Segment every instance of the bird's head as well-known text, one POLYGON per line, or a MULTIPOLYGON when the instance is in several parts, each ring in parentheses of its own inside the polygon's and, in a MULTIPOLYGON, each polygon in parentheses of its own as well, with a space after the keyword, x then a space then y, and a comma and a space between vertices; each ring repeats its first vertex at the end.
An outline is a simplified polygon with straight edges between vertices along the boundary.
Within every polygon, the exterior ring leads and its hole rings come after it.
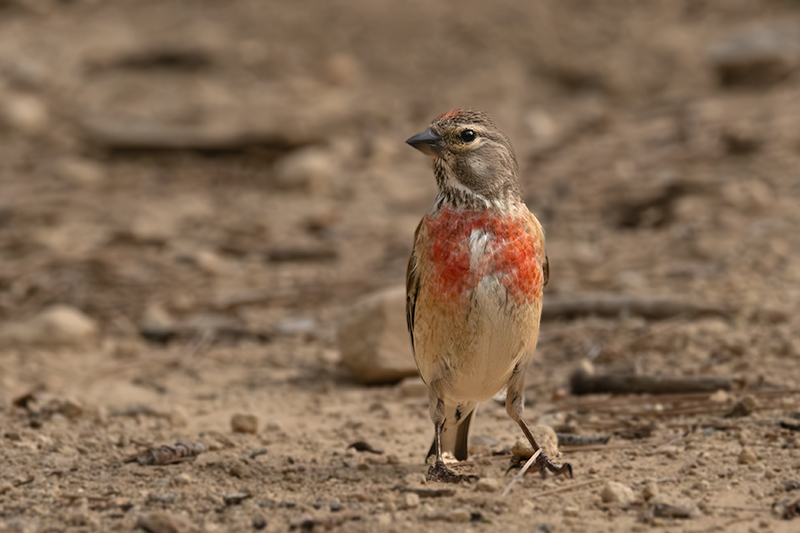
POLYGON ((410 145, 425 153, 434 157, 434 173, 444 200, 457 206, 487 208, 520 199, 521 194, 519 185, 517 161, 509 139, 496 125, 489 115, 473 109, 457 109, 434 119, 429 128, 405 141, 410 145))

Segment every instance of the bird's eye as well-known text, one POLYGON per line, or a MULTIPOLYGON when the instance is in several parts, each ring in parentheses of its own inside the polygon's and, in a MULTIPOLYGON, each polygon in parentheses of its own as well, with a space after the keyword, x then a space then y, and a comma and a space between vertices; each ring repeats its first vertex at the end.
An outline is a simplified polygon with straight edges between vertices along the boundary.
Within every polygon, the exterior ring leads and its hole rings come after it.
POLYGON ((461 131, 460 136, 461 140, 467 143, 471 142, 476 138, 476 134, 473 130, 469 129, 468 129, 461 131))

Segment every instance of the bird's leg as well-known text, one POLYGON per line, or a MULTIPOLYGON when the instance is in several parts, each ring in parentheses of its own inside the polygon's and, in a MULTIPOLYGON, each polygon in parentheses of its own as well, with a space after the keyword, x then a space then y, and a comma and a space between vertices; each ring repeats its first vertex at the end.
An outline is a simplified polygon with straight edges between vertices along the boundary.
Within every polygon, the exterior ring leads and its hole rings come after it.
MULTIPOLYGON (((524 369, 520 369, 520 363, 515 368, 509 381, 507 389, 506 408, 508 415, 519 425, 535 452, 541 448, 526 423, 522 417, 524 406, 524 395, 523 391, 524 379, 523 373, 524 369)), ((565 463, 559 466, 553 463, 542 449, 542 451, 536 460, 536 466, 541 471, 548 470, 556 475, 566 474, 571 478, 573 477, 571 464, 565 463)))
POLYGON ((434 464, 428 469, 427 478, 428 481, 438 481, 448 483, 458 483, 466 479, 465 476, 456 474, 447 468, 442 457, 442 430, 445 420, 445 407, 443 401, 434 395, 434 391, 431 391, 431 405, 437 406, 431 409, 431 413, 435 427, 436 459, 434 464))

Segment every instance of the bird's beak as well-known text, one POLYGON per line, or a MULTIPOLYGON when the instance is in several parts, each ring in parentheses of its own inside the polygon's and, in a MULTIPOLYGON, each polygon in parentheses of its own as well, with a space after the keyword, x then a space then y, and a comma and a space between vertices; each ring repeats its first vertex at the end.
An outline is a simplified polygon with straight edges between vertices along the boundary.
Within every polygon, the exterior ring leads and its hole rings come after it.
POLYGON ((408 139, 406 143, 426 154, 436 157, 441 155, 443 148, 443 138, 437 134, 430 128, 408 139))

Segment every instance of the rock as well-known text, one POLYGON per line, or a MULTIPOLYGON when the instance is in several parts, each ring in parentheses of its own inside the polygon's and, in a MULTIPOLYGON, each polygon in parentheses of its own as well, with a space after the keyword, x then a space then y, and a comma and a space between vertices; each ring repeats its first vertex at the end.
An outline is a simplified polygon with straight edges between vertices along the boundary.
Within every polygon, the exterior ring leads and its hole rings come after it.
POLYGON ((409 377, 402 380, 398 386, 399 389, 402 396, 408 398, 422 398, 427 397, 429 392, 426 384, 418 377, 409 377))
POLYGON ((54 398, 45 404, 45 410, 52 413, 59 413, 71 420, 76 419, 82 415, 84 411, 83 405, 77 400, 73 398, 65 397, 67 398, 54 398))
POLYGON ((744 447, 740 453, 738 457, 738 463, 748 465, 752 465, 758 462, 758 458, 754 451, 748 447, 744 447))
POLYGON ((64 346, 82 346, 91 342, 96 338, 98 330, 96 322, 76 308, 65 305, 55 305, 26 321, 8 323, 0 329, 0 344, 6 343, 29 345, 64 346))
POLYGON ((3 103, 0 109, 0 122, 4 123, 11 128, 26 134, 35 134, 42 133, 46 128, 49 121, 49 115, 47 107, 39 98, 33 96, 20 94, 18 95, 3 95, 3 103))
POLYGON ((774 25, 754 27, 741 31, 713 44, 708 51, 708 57, 720 84, 724 86, 738 86, 761 87, 774 84, 788 77, 800 64, 800 32, 789 26, 774 25))
MULTIPOLYGON (((547 426, 536 425, 530 427, 532 434, 543 450, 551 460, 556 461, 560 455, 558 448, 558 439, 555 432, 551 427, 547 426)), ((527 441, 517 441, 512 449, 512 453, 515 461, 524 461, 530 458, 534 452, 530 445, 527 441)))
POLYGON ((101 166, 88 160, 74 157, 69 157, 62 159, 55 164, 54 172, 57 177, 64 181, 74 185, 90 185, 102 182, 105 176, 101 166))
POLYGON ((499 492, 502 488, 500 484, 497 479, 493 478, 482 478, 478 480, 476 485, 476 489, 481 492, 499 492))
POLYGON ((253 495, 248 491, 242 491, 244 492, 229 493, 223 495, 223 501, 226 506, 239 505, 243 501, 251 497, 253 495))
POLYGON ((578 506, 570 505, 572 506, 568 506, 564 507, 563 511, 563 515, 566 517, 575 517, 579 516, 580 510, 578 506))
POLYGON ((181 473, 174 476, 170 479, 170 484, 173 486, 187 486, 193 483, 193 478, 185 473, 181 473))
POLYGON ((164 493, 150 493, 148 496, 148 502, 159 503, 166 505, 172 504, 176 501, 177 497, 176 493, 166 492, 164 493))
POLYGON ((140 528, 149 533, 200 533, 201 529, 186 518, 182 516, 164 512, 153 512, 140 515, 137 519, 136 527, 140 528))
POLYGON ((730 412, 725 415, 728 417, 742 417, 751 415, 759 406, 758 401, 752 395, 746 395, 734 405, 730 412))
POLYGON ((347 314, 347 318, 338 331, 338 341, 344 363, 359 381, 367 384, 396 382, 406 377, 417 376, 418 372, 412 353, 407 329, 405 312, 406 292, 405 287, 397 287, 376 292, 368 295, 354 305, 347 314))
POLYGON ((257 416, 250 414, 234 414, 231 419, 231 427, 234 432, 241 433, 248 433, 253 434, 257 433, 258 425, 258 420, 257 416))
POLYGON ((414 509, 420 506, 420 499, 419 495, 411 492, 409 492, 404 494, 403 499, 403 509, 414 509))
POLYGON ((613 481, 609 481, 602 490, 601 494, 601 498, 604 503, 614 503, 622 505, 627 505, 633 503, 636 499, 633 490, 629 487, 618 482, 613 481))
POLYGON ((657 480, 653 479, 647 479, 643 491, 643 496, 645 500, 651 500, 659 495, 659 490, 657 480))
POLYGON ((319 330, 319 325, 316 319, 312 316, 299 316, 297 317, 288 317, 281 320, 275 325, 275 332, 279 334, 288 336, 299 335, 309 335, 319 330))
POLYGON ((338 164, 328 150, 318 147, 310 147, 297 150, 279 160, 274 167, 272 175, 272 182, 281 189, 290 190, 296 189, 316 194, 324 193, 328 188, 331 180, 337 171, 338 164))
POLYGON ((652 502, 653 508, 653 514, 655 517, 675 519, 687 519, 696 517, 700 514, 697 506, 695 502, 688 500, 673 501, 668 499, 658 498, 652 502))
POLYGON ((144 312, 139 325, 140 334, 147 339, 165 341, 172 337, 175 333, 176 321, 164 307, 158 302, 147 307, 144 312))
POLYGON ((709 400, 714 403, 721 404, 727 403, 727 402, 731 401, 732 397, 729 393, 724 390, 720 389, 714 393, 709 397, 709 400))
POLYGON ((457 509, 447 514, 447 521, 455 523, 468 523, 471 519, 471 512, 465 509, 457 509))

